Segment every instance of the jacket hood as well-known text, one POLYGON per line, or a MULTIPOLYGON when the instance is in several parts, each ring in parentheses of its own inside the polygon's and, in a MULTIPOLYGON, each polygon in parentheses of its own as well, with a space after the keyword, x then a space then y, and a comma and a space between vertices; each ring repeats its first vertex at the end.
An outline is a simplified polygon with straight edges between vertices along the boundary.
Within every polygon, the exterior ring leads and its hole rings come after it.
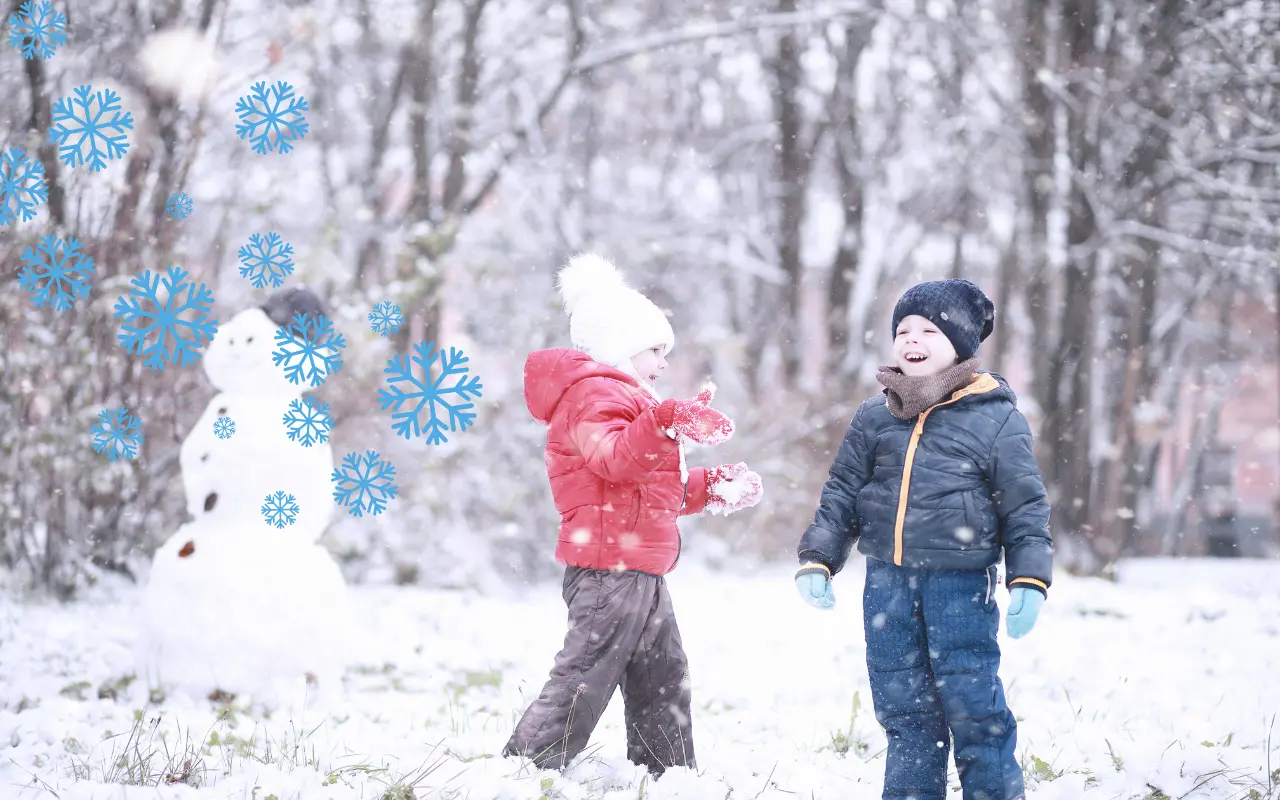
POLYGON ((975 383, 989 386, 990 382, 984 379, 992 379, 996 385, 976 395, 975 399, 988 401, 997 400, 1003 400, 1017 406, 1017 397, 1007 380, 1000 374, 986 370, 978 370, 979 377, 975 383))
POLYGON ((527 358, 524 369, 524 393, 527 407, 534 418, 544 424, 548 424, 563 397, 574 385, 589 378, 602 377, 613 379, 640 388, 636 379, 620 370, 597 362, 582 351, 566 348, 552 348, 533 352, 527 358))

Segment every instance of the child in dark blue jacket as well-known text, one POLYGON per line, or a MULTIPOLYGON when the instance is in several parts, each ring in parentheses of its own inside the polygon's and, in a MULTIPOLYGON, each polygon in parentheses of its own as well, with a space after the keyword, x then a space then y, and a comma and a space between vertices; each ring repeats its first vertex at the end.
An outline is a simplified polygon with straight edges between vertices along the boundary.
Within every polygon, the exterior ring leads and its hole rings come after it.
POLYGON ((804 599, 822 609, 834 605, 830 579, 842 569, 854 545, 866 558, 864 617, 868 670, 876 716, 889 738, 883 800, 945 800, 949 733, 965 800, 1013 800, 1024 797, 1023 777, 1015 755, 1016 722, 1007 706, 998 673, 997 564, 1003 555, 1011 595, 1007 631, 1015 639, 1031 630, 1051 582, 1050 506, 1033 452, 1031 432, 1005 379, 978 369, 977 347, 994 329, 994 306, 980 289, 966 280, 923 282, 905 292, 895 308, 892 322, 894 367, 881 367, 878 378, 886 390, 863 403, 854 416, 829 473, 814 520, 799 541, 796 583, 804 599))

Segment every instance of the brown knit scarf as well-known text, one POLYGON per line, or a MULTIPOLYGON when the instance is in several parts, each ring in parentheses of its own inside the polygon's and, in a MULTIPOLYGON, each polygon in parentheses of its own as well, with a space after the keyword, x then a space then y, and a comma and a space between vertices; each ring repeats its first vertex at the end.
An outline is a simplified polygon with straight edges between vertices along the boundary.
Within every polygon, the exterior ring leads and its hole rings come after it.
POLYGON ((972 382, 974 374, 979 367, 980 359, 976 356, 956 364, 936 374, 928 376, 907 376, 896 367, 880 366, 876 379, 887 389, 888 408, 894 416, 905 421, 913 421, 926 409, 949 397, 952 393, 972 382))

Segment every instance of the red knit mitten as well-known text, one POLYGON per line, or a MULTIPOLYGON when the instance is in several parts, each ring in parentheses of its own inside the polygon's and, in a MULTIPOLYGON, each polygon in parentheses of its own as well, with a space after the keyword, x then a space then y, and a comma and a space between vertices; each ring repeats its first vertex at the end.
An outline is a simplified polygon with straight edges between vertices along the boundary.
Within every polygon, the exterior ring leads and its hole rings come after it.
POLYGON ((708 492, 707 509, 713 513, 726 515, 735 511, 754 506, 760 501, 763 493, 762 479, 758 473, 748 470, 745 463, 740 462, 736 464, 719 466, 707 472, 707 488, 708 492))
POLYGON ((655 418, 660 429, 705 445, 714 445, 722 443, 728 439, 734 431, 734 424, 727 416, 708 407, 714 392, 714 386, 701 391, 693 401, 665 400, 655 410, 655 418))

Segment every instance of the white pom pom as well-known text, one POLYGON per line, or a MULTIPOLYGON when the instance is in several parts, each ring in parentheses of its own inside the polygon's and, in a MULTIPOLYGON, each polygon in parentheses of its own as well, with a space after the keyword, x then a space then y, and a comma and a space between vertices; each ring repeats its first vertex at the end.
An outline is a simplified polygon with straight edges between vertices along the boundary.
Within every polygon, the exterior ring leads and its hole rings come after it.
POLYGON ((583 298, 600 290, 615 290, 626 286, 622 273, 611 262, 594 253, 583 253, 572 257, 564 268, 559 272, 558 283, 566 312, 572 315, 583 298))

